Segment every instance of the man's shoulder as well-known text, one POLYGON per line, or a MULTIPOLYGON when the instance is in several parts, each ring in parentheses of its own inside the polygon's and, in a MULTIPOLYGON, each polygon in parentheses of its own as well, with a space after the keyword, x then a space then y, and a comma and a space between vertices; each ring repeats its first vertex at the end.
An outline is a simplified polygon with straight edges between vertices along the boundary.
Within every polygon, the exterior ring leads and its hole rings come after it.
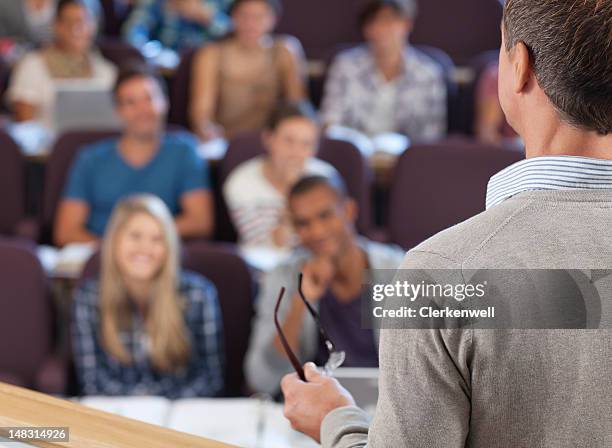
POLYGON ((419 255, 428 255, 436 258, 435 264, 440 264, 439 268, 452 267, 459 267, 472 258, 488 245, 495 244, 495 239, 511 221, 518 219, 530 201, 522 199, 510 199, 463 222, 449 228, 437 234, 423 242, 409 251, 403 265, 407 264, 406 259, 419 255))
POLYGON ((372 57, 368 48, 367 45, 359 45, 342 50, 337 54, 334 59, 334 64, 346 67, 356 65, 361 66, 364 60, 368 60, 372 58, 372 57))
POLYGON ((95 163, 101 161, 109 160, 109 157, 112 157, 115 152, 117 145, 117 138, 107 138, 86 145, 81 148, 78 154, 78 158, 82 161, 89 163, 95 163))
POLYGON ((406 48, 405 52, 406 58, 409 62, 409 65, 412 70, 412 72, 420 77, 428 79, 442 79, 444 76, 444 71, 442 66, 430 56, 421 50, 412 46, 406 48))
POLYGON ((186 131, 178 130, 176 131, 169 131, 164 133, 161 144, 163 149, 168 149, 175 155, 191 154, 195 152, 198 144, 197 139, 194 135, 186 131))

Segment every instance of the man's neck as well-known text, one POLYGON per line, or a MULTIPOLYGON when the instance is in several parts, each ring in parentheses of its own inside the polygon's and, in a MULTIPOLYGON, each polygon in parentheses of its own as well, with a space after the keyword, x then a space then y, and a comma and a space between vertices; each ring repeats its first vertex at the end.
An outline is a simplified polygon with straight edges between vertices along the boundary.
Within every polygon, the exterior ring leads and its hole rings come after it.
POLYGON ((143 165, 150 161, 156 153, 160 145, 161 136, 157 134, 146 135, 137 135, 126 133, 121 138, 119 142, 119 150, 123 158, 131 164, 136 166, 143 165))
POLYGON ((400 76, 403 70, 404 60, 403 50, 402 46, 397 48, 383 49, 373 51, 374 59, 379 70, 387 81, 390 81, 400 76))
POLYGON ((522 134, 525 144, 527 158, 546 156, 578 156, 601 159, 612 160, 612 134, 605 136, 600 135, 595 132, 589 132, 567 124, 559 119, 556 111, 549 111, 547 117, 545 112, 539 115, 537 119, 526 126, 522 134))

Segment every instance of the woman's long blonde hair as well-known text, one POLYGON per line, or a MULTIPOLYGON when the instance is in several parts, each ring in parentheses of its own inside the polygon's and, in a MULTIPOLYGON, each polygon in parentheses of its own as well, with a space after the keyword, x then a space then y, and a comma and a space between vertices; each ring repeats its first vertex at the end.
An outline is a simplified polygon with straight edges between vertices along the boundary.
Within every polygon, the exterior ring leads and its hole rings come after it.
POLYGON ((184 303, 179 293, 179 275, 180 241, 171 214, 162 200, 152 195, 144 194, 130 197, 120 202, 114 209, 107 228, 102 246, 101 259, 100 292, 101 338, 104 349, 123 364, 130 364, 133 360, 119 337, 120 331, 129 328, 131 321, 131 314, 127 288, 116 261, 115 252, 118 236, 130 219, 137 214, 145 214, 155 219, 162 229, 166 248, 166 259, 153 282, 152 289, 153 293, 148 302, 145 323, 146 334, 149 342, 149 354, 151 362, 156 369, 166 372, 177 370, 186 365, 190 355, 191 349, 183 314, 184 303))

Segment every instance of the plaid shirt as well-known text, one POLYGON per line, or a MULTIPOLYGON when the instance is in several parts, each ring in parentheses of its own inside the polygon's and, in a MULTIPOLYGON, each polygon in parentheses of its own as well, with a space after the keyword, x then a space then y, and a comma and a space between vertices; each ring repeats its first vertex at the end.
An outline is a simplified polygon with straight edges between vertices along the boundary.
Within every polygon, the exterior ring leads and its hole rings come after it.
POLYGON ((206 27, 180 17, 174 10, 167 6, 168 0, 141 0, 130 16, 124 27, 124 37, 133 45, 139 48, 151 40, 159 40, 163 46, 178 51, 191 48, 196 48, 211 40, 225 35, 231 27, 231 21, 227 12, 233 0, 200 0, 213 10, 212 18, 206 27))
POLYGON ((164 396, 171 399, 217 395, 223 388, 222 324, 216 289, 213 284, 200 275, 183 272, 180 278, 180 295, 186 302, 185 321, 192 348, 191 358, 186 367, 177 373, 163 373, 156 370, 149 361, 148 342, 142 318, 134 307, 132 315, 132 325, 130 329, 121 333, 120 338, 134 361, 128 365, 123 364, 105 352, 99 336, 100 316, 98 307, 99 293, 98 280, 89 281, 79 287, 75 293, 72 332, 74 356, 78 376, 84 395, 153 395, 164 396))
MULTIPOLYGON (((442 70, 434 60, 409 45, 404 52, 404 66, 403 73, 395 82, 397 91, 395 95, 392 121, 389 125, 391 131, 406 135, 414 142, 422 142, 435 140, 444 137, 446 130, 446 85, 442 70)), ((372 53, 365 44, 342 52, 334 60, 330 68, 320 115, 326 124, 346 126, 367 133, 368 124, 376 110, 375 105, 383 87, 383 82, 372 53)))

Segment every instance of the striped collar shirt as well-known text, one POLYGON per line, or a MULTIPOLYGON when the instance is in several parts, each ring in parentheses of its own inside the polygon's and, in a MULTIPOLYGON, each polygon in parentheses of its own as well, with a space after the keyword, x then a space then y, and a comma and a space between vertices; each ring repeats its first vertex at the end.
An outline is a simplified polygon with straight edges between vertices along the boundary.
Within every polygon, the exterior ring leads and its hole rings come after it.
POLYGON ((599 189, 612 189, 612 160, 607 160, 573 156, 546 156, 527 159, 512 165, 492 177, 488 185, 486 203, 486 209, 490 208, 513 196, 526 191, 541 190, 599 189))

